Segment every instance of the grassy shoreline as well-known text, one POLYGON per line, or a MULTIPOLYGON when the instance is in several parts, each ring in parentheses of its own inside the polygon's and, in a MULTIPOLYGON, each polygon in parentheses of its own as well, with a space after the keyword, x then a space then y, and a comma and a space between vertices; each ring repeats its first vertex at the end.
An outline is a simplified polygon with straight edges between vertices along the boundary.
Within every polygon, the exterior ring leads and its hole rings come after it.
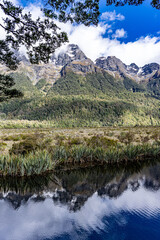
POLYGON ((2 129, 0 136, 0 176, 25 176, 40 175, 49 171, 54 171, 61 168, 70 169, 74 168, 74 166, 81 167, 88 167, 94 165, 102 165, 104 164, 115 165, 139 162, 147 160, 153 161, 153 159, 160 159, 160 128, 150 127, 144 128, 116 128, 112 127, 113 128, 67 129, 39 129, 38 131, 33 129, 25 130, 24 129, 16 130, 2 129))
POLYGON ((112 148, 104 149, 99 147, 95 148, 91 148, 83 146, 74 147, 70 149, 62 147, 55 148, 52 154, 46 151, 42 151, 32 152, 25 156, 21 155, 14 155, 0 156, 0 176, 25 176, 40 175, 47 172, 52 171, 63 168, 70 169, 75 166, 84 167, 88 167, 94 165, 102 165, 107 164, 112 165, 124 164, 145 161, 145 160, 160 159, 160 149, 159 145, 148 145, 144 145, 138 146, 129 145, 122 148, 112 148))

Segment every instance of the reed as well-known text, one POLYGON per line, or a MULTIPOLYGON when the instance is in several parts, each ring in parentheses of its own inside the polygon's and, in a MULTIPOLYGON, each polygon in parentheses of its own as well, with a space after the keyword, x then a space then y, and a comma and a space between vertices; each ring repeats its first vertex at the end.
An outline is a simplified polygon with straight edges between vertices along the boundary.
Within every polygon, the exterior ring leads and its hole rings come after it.
POLYGON ((151 159, 155 159, 160 157, 160 146, 159 142, 152 144, 143 144, 139 145, 127 144, 121 144, 103 137, 96 137, 99 139, 92 138, 86 141, 78 138, 74 139, 69 139, 68 143, 64 137, 62 143, 61 140, 59 145, 52 145, 52 141, 48 138, 47 140, 41 140, 41 135, 35 135, 40 137, 30 139, 26 138, 26 139, 18 143, 14 144, 9 154, 5 156, 1 155, 0 158, 0 175, 5 176, 28 176, 39 175, 44 173, 50 171, 60 168, 64 166, 71 166, 75 164, 79 165, 88 166, 94 164, 115 164, 123 162, 127 163, 130 162, 136 162, 151 159))
POLYGON ((43 151, 31 152, 31 153, 25 156, 21 155, 17 155, 17 156, 14 155, 0 156, 0 175, 7 176, 25 176, 38 175, 43 173, 47 171, 53 170, 55 165, 54 161, 52 161, 51 155, 46 151, 45 150, 43 151))

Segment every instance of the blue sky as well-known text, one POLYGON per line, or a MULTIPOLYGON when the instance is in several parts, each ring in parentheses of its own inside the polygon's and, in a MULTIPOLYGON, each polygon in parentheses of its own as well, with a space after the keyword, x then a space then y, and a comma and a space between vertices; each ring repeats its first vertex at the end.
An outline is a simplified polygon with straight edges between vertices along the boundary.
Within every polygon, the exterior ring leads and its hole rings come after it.
POLYGON ((124 21, 122 21, 116 22, 115 26, 112 27, 115 28, 124 28, 127 32, 127 36, 123 41, 125 42, 134 41, 142 36, 146 36, 150 35, 151 36, 155 36, 160 35, 160 34, 156 34, 160 31, 160 10, 158 10, 154 8, 150 5, 149 1, 145 1, 142 5, 136 6, 128 6, 128 5, 121 7, 109 6, 105 6, 105 1, 102 0, 101 3, 100 8, 100 12, 110 11, 114 11, 115 10, 117 14, 119 13, 126 17, 124 21))
MULTIPOLYGON (((119 7, 111 6, 107 7, 105 4, 105 0, 100 0, 100 11, 102 14, 99 25, 95 27, 96 26, 86 27, 83 25, 74 26, 69 23, 64 24, 58 23, 62 30, 68 33, 70 43, 74 43, 79 45, 79 46, 86 55, 94 61, 99 57, 103 56, 106 57, 110 55, 113 55, 121 59, 124 63, 129 64, 133 62, 140 66, 152 62, 156 62, 160 63, 160 10, 155 9, 150 5, 149 0, 144 1, 143 5, 137 6, 127 6, 119 7)), ((36 19, 37 16, 44 17, 40 11, 40 1, 22 0, 13 0, 24 6, 26 11, 30 11, 36 19)))
MULTIPOLYGON (((113 24, 113 30, 119 28, 124 28, 127 33, 127 37, 122 41, 126 42, 130 41, 134 41, 142 36, 149 36, 147 35, 153 36, 157 36, 157 32, 160 32, 160 10, 158 10, 152 7, 149 0, 143 1, 145 2, 141 5, 137 6, 128 6, 128 5, 121 7, 110 6, 106 6, 105 1, 106 0, 100 0, 100 12, 102 13, 107 11, 111 12, 115 10, 117 14, 121 14, 125 17, 125 21, 119 21, 115 23, 117 24, 113 24)), ((20 2, 23 6, 27 6, 29 3, 33 2, 37 2, 39 1, 21 0, 20 2)))

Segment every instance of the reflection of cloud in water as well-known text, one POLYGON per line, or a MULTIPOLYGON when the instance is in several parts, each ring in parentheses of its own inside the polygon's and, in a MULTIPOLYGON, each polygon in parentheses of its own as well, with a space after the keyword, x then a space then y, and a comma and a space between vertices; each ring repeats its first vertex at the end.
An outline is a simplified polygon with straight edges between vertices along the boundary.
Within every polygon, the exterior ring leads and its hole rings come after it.
MULTIPOLYGON (((127 219, 123 218, 121 211, 133 212, 133 213, 147 217, 151 217, 156 214, 160 213, 160 191, 154 192, 150 192, 143 188, 142 188, 135 192, 129 190, 117 199, 110 199, 107 197, 101 198, 95 194, 87 201, 80 211, 74 212, 69 212, 67 206, 59 205, 55 205, 51 199, 47 199, 43 202, 36 203, 31 201, 23 205, 17 210, 15 210, 7 203, 4 200, 0 201, 0 235, 2 240, 15 240, 42 239, 48 237, 55 237, 64 234, 69 234, 74 239, 79 239, 77 232, 80 229, 84 229, 86 236, 84 234, 82 239, 86 239, 88 234, 93 230, 98 231, 105 228, 106 232, 106 222, 103 224, 103 217, 108 217, 112 215, 118 216, 117 221, 123 225, 127 223, 127 219)), ((109 229, 109 222, 108 227, 109 229)))

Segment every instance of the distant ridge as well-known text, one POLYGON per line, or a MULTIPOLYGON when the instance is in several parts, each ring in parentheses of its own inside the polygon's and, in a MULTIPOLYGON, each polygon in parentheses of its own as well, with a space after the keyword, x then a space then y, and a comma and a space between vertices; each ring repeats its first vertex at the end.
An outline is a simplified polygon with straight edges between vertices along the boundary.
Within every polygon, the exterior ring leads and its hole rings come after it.
MULTIPOLYGON (((53 54, 50 63, 46 64, 32 65, 28 62, 26 57, 23 55, 19 55, 20 65, 17 72, 25 73, 31 80, 35 84, 40 80, 45 78, 47 83, 51 85, 50 86, 62 76, 64 76, 67 69, 69 69, 78 74, 92 73, 97 72, 104 70, 116 78, 124 79, 126 77, 131 79, 139 83, 148 82, 154 78, 155 80, 160 74, 160 65, 156 63, 147 64, 142 67, 138 67, 134 62, 129 65, 124 64, 122 61, 114 56, 100 57, 95 60, 95 63, 85 55, 78 45, 73 44, 69 44, 64 50, 59 52, 59 54, 53 54)), ((0 72, 10 71, 5 68, 7 67, 0 65, 0 72)))
POLYGON ((70 44, 62 51, 53 55, 50 62, 47 64, 31 65, 24 56, 19 56, 21 62, 17 70, 13 72, 8 69, 4 66, 0 65, 0 73, 11 74, 14 78, 16 83, 15 87, 24 93, 23 99, 15 99, 0 104, 0 118, 7 119, 49 120, 54 121, 56 127, 102 126, 125 125, 129 126, 142 125, 160 125, 160 65, 156 63, 152 63, 139 67, 134 63, 127 65, 114 56, 100 57, 94 62, 85 55, 77 45, 70 44))

